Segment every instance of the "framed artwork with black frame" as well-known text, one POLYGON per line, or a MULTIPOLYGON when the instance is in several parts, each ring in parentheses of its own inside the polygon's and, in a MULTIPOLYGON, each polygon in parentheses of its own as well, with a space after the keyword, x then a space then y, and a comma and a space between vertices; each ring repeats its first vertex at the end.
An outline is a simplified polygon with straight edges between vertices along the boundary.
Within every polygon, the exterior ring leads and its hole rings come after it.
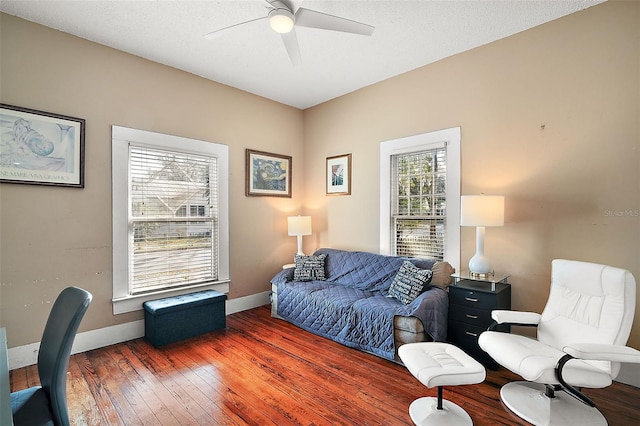
POLYGON ((84 188, 84 164, 85 120, 73 117, 4 104, 0 104, 0 182, 73 187, 84 188))
POLYGON ((336 156, 327 157, 326 162, 326 195, 351 195, 351 170, 352 154, 344 154, 336 156))
POLYGON ((292 157, 288 156, 246 149, 246 196, 264 196, 291 197, 291 187, 292 181, 291 177, 292 157))

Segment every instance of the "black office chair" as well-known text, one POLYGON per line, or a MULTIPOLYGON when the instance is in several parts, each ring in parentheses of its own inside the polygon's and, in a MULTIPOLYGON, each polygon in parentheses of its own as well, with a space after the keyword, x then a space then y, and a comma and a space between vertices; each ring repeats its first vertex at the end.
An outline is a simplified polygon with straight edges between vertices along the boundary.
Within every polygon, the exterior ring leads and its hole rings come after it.
POLYGON ((70 424, 67 406, 66 389, 66 384, 70 353, 78 327, 92 299, 91 293, 76 287, 70 287, 63 290, 57 298, 50 312, 41 340, 37 366, 41 385, 27 389, 11 393, 11 401, 14 426, 24 425, 33 426, 47 425, 66 426, 70 424))

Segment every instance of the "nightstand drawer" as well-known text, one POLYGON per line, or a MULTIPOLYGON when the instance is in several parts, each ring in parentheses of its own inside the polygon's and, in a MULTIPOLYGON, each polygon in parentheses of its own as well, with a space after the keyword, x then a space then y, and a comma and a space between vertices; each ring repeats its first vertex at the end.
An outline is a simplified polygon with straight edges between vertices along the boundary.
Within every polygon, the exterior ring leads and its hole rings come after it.
POLYGON ((449 330, 453 333, 449 336, 451 341, 471 356, 486 366, 493 369, 497 369, 497 363, 478 346, 478 336, 487 329, 458 322, 451 322, 452 330, 449 330))
POLYGON ((459 321, 468 324, 486 328, 492 322, 490 310, 478 309, 472 306, 466 305, 451 304, 449 310, 449 318, 453 321, 459 321))
POLYGON ((481 292, 459 288, 452 286, 449 291, 450 304, 470 306, 476 309, 491 310, 495 308, 497 303, 496 294, 481 292))
POLYGON ((462 347, 469 349, 473 349, 476 351, 480 349, 477 343, 478 337, 482 332, 486 331, 486 327, 481 327, 459 322, 455 322, 451 325, 454 325, 450 338, 462 347))

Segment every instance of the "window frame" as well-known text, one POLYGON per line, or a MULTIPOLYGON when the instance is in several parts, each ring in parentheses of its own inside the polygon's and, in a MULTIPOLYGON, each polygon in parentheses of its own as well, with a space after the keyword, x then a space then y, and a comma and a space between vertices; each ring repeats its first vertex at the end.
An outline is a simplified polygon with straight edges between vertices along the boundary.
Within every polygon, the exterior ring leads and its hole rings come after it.
POLYGON ((392 225, 391 160, 393 155, 423 151, 439 147, 446 146, 447 165, 446 192, 447 201, 446 228, 444 260, 450 263, 454 268, 459 269, 460 257, 460 146, 461 134, 460 127, 456 127, 385 141, 380 143, 380 254, 392 255, 392 246, 391 241, 392 225))
POLYGON ((112 301, 114 314, 118 314, 140 310, 145 301, 209 289, 213 289, 228 294, 230 281, 229 254, 229 202, 228 179, 229 161, 228 146, 210 142, 128 128, 114 125, 112 129, 112 202, 113 296, 112 301), (130 193, 129 148, 130 144, 143 147, 217 157, 218 204, 219 202, 218 280, 210 282, 176 288, 164 289, 135 295, 130 293, 129 285, 130 267, 129 244, 131 198, 130 193))

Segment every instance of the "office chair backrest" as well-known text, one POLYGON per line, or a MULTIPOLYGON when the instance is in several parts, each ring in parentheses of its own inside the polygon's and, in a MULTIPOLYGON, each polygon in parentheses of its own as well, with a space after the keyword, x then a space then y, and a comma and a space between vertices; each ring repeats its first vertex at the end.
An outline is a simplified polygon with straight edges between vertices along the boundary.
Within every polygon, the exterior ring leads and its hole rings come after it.
POLYGON ((38 369, 41 385, 49 396, 54 419, 56 425, 69 425, 66 394, 66 381, 71 349, 80 323, 92 299, 92 295, 85 290, 75 287, 70 287, 63 290, 57 298, 51 310, 43 333, 38 356, 38 369))
MULTIPOLYGON (((600 343, 625 345, 630 334, 635 310, 635 279, 631 273, 623 269, 598 264, 576 261, 557 259, 552 261, 552 279, 549 298, 543 312, 538 331, 538 338, 541 342, 558 349, 572 343, 600 343)), ((614 365, 612 373, 616 375, 620 365, 614 365)))

